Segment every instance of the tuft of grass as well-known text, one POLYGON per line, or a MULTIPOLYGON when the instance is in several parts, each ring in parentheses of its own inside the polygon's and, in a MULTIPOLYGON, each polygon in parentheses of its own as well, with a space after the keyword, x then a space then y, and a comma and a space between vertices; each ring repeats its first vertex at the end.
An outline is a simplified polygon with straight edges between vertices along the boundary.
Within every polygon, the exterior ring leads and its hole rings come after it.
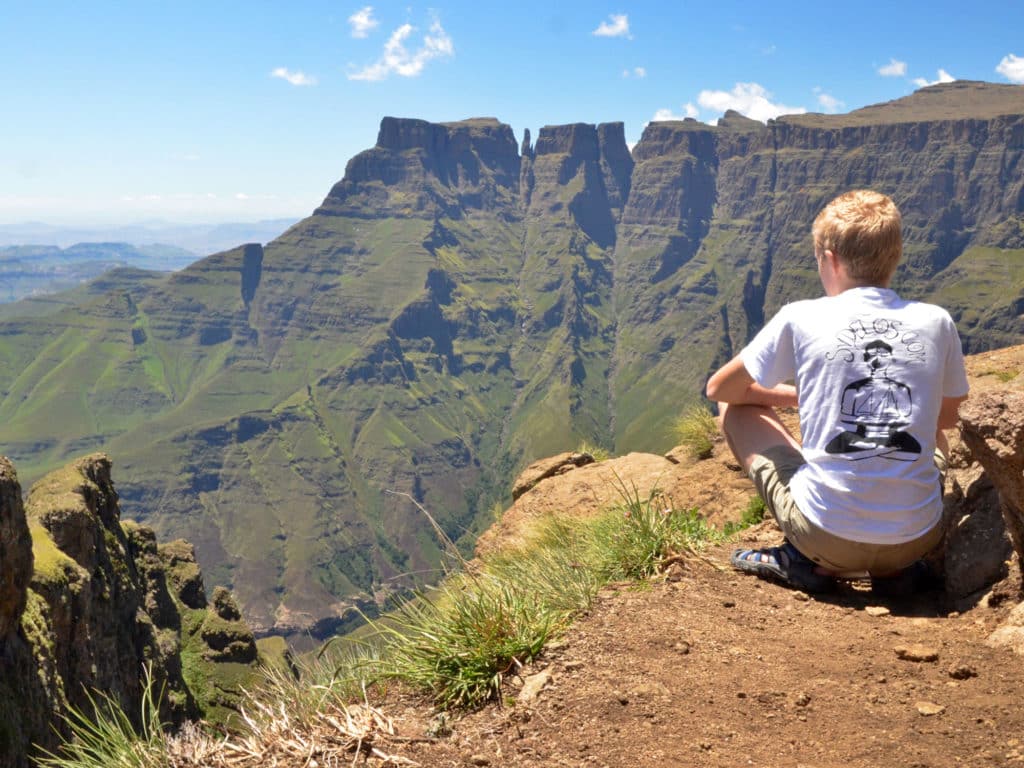
POLYGON ((749 501, 738 522, 729 524, 725 527, 724 534, 730 535, 744 529, 748 528, 761 522, 765 518, 766 506, 764 501, 759 495, 755 495, 749 501))
POLYGON ((599 445, 592 444, 585 440, 580 442, 576 449, 576 453, 581 453, 589 455, 593 458, 595 462, 605 461, 611 458, 611 453, 607 450, 599 445))
POLYGON ((679 444, 685 446, 692 456, 700 460, 706 459, 711 456, 714 444, 719 434, 719 427, 716 418, 707 406, 700 404, 689 407, 676 422, 674 426, 674 431, 679 444))
POLYGON ((500 696, 502 681, 536 657, 560 624, 558 612, 545 604, 528 586, 504 581, 485 574, 452 576, 436 591, 399 599, 397 609, 384 619, 370 622, 385 644, 385 650, 374 665, 383 677, 395 678, 433 692, 436 703, 443 708, 470 708, 500 696))
POLYGON ((145 670, 140 726, 137 730, 119 702, 107 692, 86 693, 91 712, 72 707, 63 717, 73 736, 59 748, 60 754, 47 752, 36 762, 47 768, 162 768, 168 765, 166 739, 159 714, 162 691, 156 692, 151 670, 148 666, 145 670))
POLYGON ((682 552, 691 552, 705 542, 720 539, 724 535, 712 527, 694 510, 675 510, 669 500, 657 489, 652 489, 647 498, 641 498, 635 486, 628 488, 622 483, 621 492, 625 502, 611 514, 595 520, 593 531, 598 549, 601 554, 598 568, 605 580, 643 580, 654 574, 663 559, 682 552))

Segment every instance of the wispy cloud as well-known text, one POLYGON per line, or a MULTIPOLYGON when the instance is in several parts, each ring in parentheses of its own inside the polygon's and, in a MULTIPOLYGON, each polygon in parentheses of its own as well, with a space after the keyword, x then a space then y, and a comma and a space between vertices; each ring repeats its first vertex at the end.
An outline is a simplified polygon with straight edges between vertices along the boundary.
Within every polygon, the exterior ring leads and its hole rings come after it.
POLYGON ((629 23, 627 14, 610 14, 608 21, 601 22, 597 28, 593 30, 592 35, 602 37, 625 37, 628 39, 632 39, 630 32, 629 23))
POLYGON ((995 69, 997 73, 1001 74, 1013 83, 1024 84, 1024 57, 1018 56, 1014 54, 1007 54, 1000 62, 995 69))
POLYGON ((698 97, 698 103, 701 108, 720 113, 732 109, 750 118, 763 122, 783 114, 804 114, 807 108, 788 106, 772 101, 773 95, 762 86, 756 83, 737 83, 731 91, 703 90, 698 97))
POLYGON ((293 72, 284 67, 277 67, 271 73, 271 77, 277 78, 285 80, 294 86, 310 86, 316 84, 316 79, 300 71, 293 72))
POLYGON ((670 121, 680 121, 686 118, 691 118, 696 119, 700 113, 698 108, 691 103, 683 104, 683 115, 676 114, 670 109, 659 109, 651 119, 651 122, 670 121))
POLYGON ((628 79, 630 78, 641 79, 645 78, 647 74, 646 68, 642 67, 635 67, 631 69, 625 69, 622 74, 622 77, 628 79))
POLYGON ((889 63, 878 68, 877 73, 884 77, 902 77, 906 75, 907 66, 906 62, 891 58, 889 63))
POLYGON ((816 87, 812 90, 815 93, 818 104, 823 108, 826 113, 835 113, 845 107, 845 102, 837 98, 826 92, 821 87, 816 87))
POLYGON ((406 48, 406 42, 417 28, 409 24, 404 24, 394 31, 386 43, 381 57, 375 62, 346 76, 351 80, 378 81, 386 79, 389 75, 394 74, 405 77, 413 77, 419 75, 430 61, 440 58, 449 58, 454 56, 454 44, 439 21, 435 20, 431 25, 428 33, 424 36, 420 47, 412 51, 406 48))
POLYGON ((940 68, 937 73, 937 79, 933 81, 930 81, 925 78, 915 78, 912 82, 919 88, 925 87, 942 83, 947 83, 954 82, 956 78, 943 69, 940 68))
POLYGON ((351 15, 347 20, 351 28, 351 37, 356 38, 366 38, 372 30, 379 25, 379 21, 373 18, 373 6, 365 6, 351 15))

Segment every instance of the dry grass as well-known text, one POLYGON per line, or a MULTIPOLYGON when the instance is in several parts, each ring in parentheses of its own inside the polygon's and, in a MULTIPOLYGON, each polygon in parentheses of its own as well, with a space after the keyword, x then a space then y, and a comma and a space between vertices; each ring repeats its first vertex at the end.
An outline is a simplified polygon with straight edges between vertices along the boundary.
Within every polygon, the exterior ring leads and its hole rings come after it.
POLYGON ((278 702, 272 705, 255 701, 251 712, 241 713, 246 725, 243 734, 215 737, 196 727, 187 727, 178 735, 170 738, 167 745, 168 763, 171 768, 267 768, 271 766, 292 766, 308 768, 322 768, 362 763, 383 766, 416 766, 420 764, 385 751, 389 742, 409 741, 396 736, 391 720, 369 704, 345 705, 335 703, 327 706, 307 722, 298 722, 288 712, 288 702, 278 702))

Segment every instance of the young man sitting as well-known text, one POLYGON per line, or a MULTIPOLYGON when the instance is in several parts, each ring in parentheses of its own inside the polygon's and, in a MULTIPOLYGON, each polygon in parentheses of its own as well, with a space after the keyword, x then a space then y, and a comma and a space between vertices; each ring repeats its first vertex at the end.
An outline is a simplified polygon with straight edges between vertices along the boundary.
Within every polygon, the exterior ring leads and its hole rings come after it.
POLYGON ((782 546, 758 550, 737 550, 732 557, 733 567, 813 593, 834 590, 839 574, 867 571, 880 591, 915 571, 909 567, 941 542, 942 493, 940 471, 949 447, 941 430, 953 427, 968 390, 960 340, 952 318, 941 307, 902 299, 888 287, 902 254, 901 215, 891 199, 874 191, 856 190, 837 197, 815 219, 812 231, 818 269, 825 297, 786 304, 736 357, 724 365, 707 382, 707 397, 719 403, 721 425, 729 445, 786 536, 782 546), (779 420, 774 408, 798 406, 802 441, 798 442, 779 420))

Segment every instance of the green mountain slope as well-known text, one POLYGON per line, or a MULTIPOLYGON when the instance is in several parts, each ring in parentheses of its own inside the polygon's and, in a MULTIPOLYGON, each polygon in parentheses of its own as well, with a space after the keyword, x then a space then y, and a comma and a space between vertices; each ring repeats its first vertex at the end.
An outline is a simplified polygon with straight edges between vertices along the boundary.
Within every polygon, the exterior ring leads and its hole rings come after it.
POLYGON ((899 286, 912 296, 938 300, 952 309, 970 352, 1017 341, 1024 330, 1024 88, 957 82, 846 115, 785 117, 766 126, 731 113, 713 128, 693 121, 651 124, 630 153, 620 124, 548 126, 518 147, 510 127, 488 118, 441 124, 385 117, 376 146, 356 156, 318 210, 271 242, 216 254, 168 277, 120 270, 71 294, 4 307, 0 318, 0 445, 29 480, 85 451, 103 448, 115 461, 124 511, 156 527, 161 536, 189 538, 212 582, 231 584, 252 623, 266 631, 327 633, 348 619, 348 607, 373 604, 395 586, 434 578, 442 556, 421 504, 451 538, 472 541, 524 462, 587 442, 615 451, 667 449, 675 414, 698 397, 707 374, 736 351, 783 301, 819 294, 809 234, 812 217, 835 193, 867 185, 894 195, 905 214, 907 248, 899 286))

